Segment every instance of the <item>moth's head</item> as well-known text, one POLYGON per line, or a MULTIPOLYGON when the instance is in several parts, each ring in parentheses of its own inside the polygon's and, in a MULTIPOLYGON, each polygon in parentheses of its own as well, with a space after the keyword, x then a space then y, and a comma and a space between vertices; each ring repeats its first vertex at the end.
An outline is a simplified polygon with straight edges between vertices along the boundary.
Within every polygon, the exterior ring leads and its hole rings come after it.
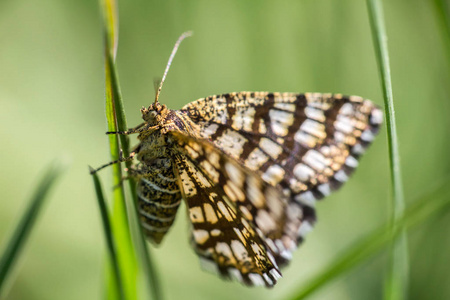
POLYGON ((156 125, 163 120, 165 116, 168 112, 166 105, 162 105, 158 102, 151 104, 148 108, 144 107, 142 107, 141 111, 143 120, 151 125, 156 125))

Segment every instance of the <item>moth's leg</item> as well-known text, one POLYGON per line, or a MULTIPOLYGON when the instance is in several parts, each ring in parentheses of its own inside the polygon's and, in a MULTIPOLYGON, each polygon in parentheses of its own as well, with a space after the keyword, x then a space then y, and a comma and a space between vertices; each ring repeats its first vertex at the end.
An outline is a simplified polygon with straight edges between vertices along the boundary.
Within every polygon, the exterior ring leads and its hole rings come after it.
POLYGON ((133 166, 130 167, 125 169, 127 171, 128 175, 127 177, 140 177, 151 176, 156 172, 152 172, 149 170, 145 170, 141 168, 133 166))
POLYGON ((150 126, 145 122, 140 124, 134 128, 131 128, 126 131, 115 131, 117 132, 111 131, 105 133, 108 134, 112 134, 127 135, 139 133, 146 131, 150 131, 159 128, 159 126, 158 125, 154 126, 150 126))
POLYGON ((105 133, 108 134, 118 134, 127 135, 135 133, 143 127, 146 123, 147 122, 144 122, 133 128, 130 128, 126 131, 121 131, 113 132, 115 131, 107 132, 105 133))
POLYGON ((119 155, 119 159, 117 160, 115 160, 103 165, 96 169, 92 169, 90 170, 90 174, 94 174, 100 170, 114 164, 123 162, 130 161, 133 159, 136 154, 136 152, 133 152, 129 154, 131 155, 127 157, 123 157, 123 153, 122 150, 120 150, 119 155))
POLYGON ((114 186, 113 185, 113 189, 115 189, 120 187, 124 181, 131 179, 129 178, 134 178, 134 179, 147 175, 148 173, 139 168, 135 166, 131 166, 128 168, 123 169, 127 172, 127 175, 122 177, 120 181, 121 182, 114 186))

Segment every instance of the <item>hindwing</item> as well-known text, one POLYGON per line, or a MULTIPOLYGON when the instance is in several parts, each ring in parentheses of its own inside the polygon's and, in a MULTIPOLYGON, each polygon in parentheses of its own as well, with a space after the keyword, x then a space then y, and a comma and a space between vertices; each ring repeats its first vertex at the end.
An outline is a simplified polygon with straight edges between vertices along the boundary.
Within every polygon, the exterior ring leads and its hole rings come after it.
POLYGON ((182 193, 187 203, 193 228, 193 244, 198 254, 202 256, 202 262, 216 267, 222 275, 235 278, 247 284, 259 284, 264 283, 268 286, 275 284, 277 279, 281 274, 277 266, 277 262, 283 262, 290 257, 292 251, 295 247, 296 233, 300 224, 301 215, 287 214, 287 197, 283 194, 282 190, 263 181, 258 173, 250 171, 239 164, 236 160, 219 150, 209 141, 195 138, 179 133, 171 133, 179 145, 177 163, 182 193))

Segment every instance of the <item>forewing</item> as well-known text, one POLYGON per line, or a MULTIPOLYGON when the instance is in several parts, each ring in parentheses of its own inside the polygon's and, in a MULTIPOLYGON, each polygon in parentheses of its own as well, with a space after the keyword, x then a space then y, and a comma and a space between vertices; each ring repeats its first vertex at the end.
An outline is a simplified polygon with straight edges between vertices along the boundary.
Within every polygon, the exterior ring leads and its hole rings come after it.
POLYGON ((327 195, 347 180, 352 171, 358 164, 357 160, 373 139, 382 121, 382 112, 371 102, 360 97, 325 94, 308 94, 249 92, 241 92, 207 97, 188 104, 182 110, 199 126, 203 137, 210 140, 217 147, 249 169, 260 172, 263 179, 270 184, 281 186, 290 196, 292 210, 302 209, 302 226, 298 230, 299 242, 315 222, 314 202, 327 195))
POLYGON ((281 190, 264 182, 258 174, 249 171, 241 166, 233 159, 216 148, 209 141, 193 138, 180 133, 171 133, 178 144, 177 167, 181 181, 182 193, 187 202, 193 227, 193 238, 194 248, 202 258, 202 262, 216 267, 220 274, 238 279, 247 284, 257 284, 264 283, 268 286, 274 285, 280 274, 276 261, 284 260, 283 256, 289 256, 295 245, 295 231, 289 232, 284 224, 299 220, 299 216, 293 216, 291 221, 286 215, 286 199, 281 190))

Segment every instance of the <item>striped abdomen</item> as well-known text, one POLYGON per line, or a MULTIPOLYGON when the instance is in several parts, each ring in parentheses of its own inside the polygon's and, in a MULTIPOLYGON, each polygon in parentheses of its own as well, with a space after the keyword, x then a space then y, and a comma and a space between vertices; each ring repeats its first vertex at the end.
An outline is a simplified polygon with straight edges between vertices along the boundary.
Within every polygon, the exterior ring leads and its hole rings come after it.
POLYGON ((172 162, 170 158, 158 158, 153 162, 151 166, 143 166, 137 187, 139 210, 142 228, 149 239, 154 243, 159 244, 172 225, 174 221, 176 213, 181 201, 181 195, 177 181, 173 171, 172 162))

